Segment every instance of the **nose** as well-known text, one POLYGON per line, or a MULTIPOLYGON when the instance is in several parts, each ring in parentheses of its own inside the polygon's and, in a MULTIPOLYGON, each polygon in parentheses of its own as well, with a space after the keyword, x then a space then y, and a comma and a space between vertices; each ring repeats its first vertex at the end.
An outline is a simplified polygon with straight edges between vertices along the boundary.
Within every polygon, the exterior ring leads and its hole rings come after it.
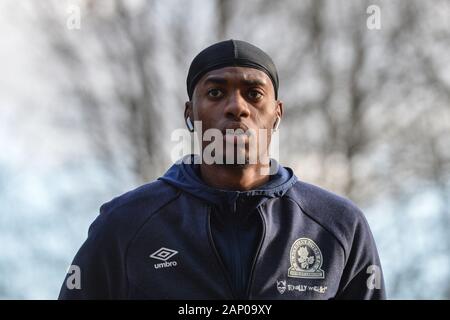
POLYGON ((240 120, 240 118, 249 116, 249 111, 247 102, 244 97, 243 98, 239 91, 235 91, 232 95, 230 95, 224 110, 225 114, 226 117, 230 119, 236 120, 240 120))

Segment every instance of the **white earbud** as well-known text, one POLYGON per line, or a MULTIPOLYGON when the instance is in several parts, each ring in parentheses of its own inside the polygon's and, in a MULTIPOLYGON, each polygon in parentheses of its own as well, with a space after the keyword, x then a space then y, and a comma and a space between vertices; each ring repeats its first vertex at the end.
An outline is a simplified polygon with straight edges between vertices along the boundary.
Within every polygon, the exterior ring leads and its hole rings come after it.
POLYGON ((275 122, 273 130, 275 133, 278 129, 279 125, 281 121, 281 119, 278 115, 276 121, 277 122, 275 122))
POLYGON ((188 129, 190 132, 194 132, 194 126, 189 116, 188 118, 187 116, 186 120, 186 124, 188 128, 188 129))

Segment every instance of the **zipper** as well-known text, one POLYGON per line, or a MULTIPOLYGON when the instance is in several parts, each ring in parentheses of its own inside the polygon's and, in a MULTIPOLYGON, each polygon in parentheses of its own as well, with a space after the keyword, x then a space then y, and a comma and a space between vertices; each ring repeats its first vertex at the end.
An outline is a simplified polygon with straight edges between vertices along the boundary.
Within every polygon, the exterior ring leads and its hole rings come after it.
POLYGON ((246 299, 250 299, 251 289, 254 279, 254 270, 264 241, 266 233, 266 226, 264 218, 260 208, 261 207, 257 208, 259 215, 261 219, 263 228, 262 227, 262 232, 260 240, 257 251, 253 259, 252 265, 250 273, 249 279, 246 290, 246 299))
POLYGON ((238 299, 243 299, 242 292, 241 287, 242 289, 242 268, 241 253, 239 245, 238 232, 239 225, 237 222, 238 220, 236 216, 237 212, 237 204, 239 199, 239 195, 235 200, 233 208, 233 212, 231 216, 232 221, 232 226, 233 244, 234 250, 238 254, 232 255, 236 257, 234 264, 235 271, 234 273, 236 277, 234 285, 238 299))
POLYGON ((228 287, 231 293, 232 299, 236 299, 236 294, 234 291, 230 277, 225 267, 221 257, 217 250, 216 246, 215 246, 211 231, 211 213, 212 209, 209 205, 208 207, 207 224, 209 241, 213 251, 218 261, 223 274, 224 274, 227 284, 228 287))

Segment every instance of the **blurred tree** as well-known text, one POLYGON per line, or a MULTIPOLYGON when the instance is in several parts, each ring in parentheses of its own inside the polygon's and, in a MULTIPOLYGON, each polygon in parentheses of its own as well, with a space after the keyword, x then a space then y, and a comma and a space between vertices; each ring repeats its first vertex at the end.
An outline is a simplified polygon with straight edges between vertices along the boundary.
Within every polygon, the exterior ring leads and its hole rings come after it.
POLYGON ((86 134, 102 164, 114 176, 125 163, 134 175, 137 182, 148 182, 156 176, 162 164, 167 162, 160 140, 161 132, 164 128, 155 91, 159 90, 160 76, 155 59, 155 51, 159 50, 156 41, 156 27, 152 16, 154 1, 140 2, 139 7, 125 5, 124 1, 115 0, 107 2, 83 1, 77 2, 81 7, 81 30, 69 30, 61 26, 61 15, 57 13, 66 8, 56 1, 36 4, 41 13, 39 15, 48 43, 51 47, 57 62, 69 79, 62 83, 66 98, 74 100, 75 105, 80 106, 86 129, 86 134))

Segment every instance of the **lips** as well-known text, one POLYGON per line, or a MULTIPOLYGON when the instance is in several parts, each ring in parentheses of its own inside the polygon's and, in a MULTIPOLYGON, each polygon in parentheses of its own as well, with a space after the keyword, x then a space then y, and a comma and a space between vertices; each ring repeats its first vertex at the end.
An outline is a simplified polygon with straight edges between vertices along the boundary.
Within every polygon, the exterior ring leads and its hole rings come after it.
POLYGON ((224 136, 228 134, 229 135, 240 136, 242 135, 247 137, 250 138, 256 135, 256 131, 252 129, 251 129, 246 125, 243 123, 239 122, 236 122, 232 123, 228 123, 221 131, 221 132, 224 136), (227 133, 227 130, 230 130, 230 133, 227 133))
POLYGON ((223 138, 226 143, 235 144, 247 144, 250 136, 251 136, 251 132, 248 129, 248 127, 240 123, 235 123, 237 124, 229 124, 226 128, 222 129, 223 138), (227 132, 227 130, 229 131, 231 132, 227 132))
POLYGON ((235 123, 231 124, 228 124, 225 128, 221 130, 222 134, 225 135, 230 134, 226 132, 228 131, 226 130, 231 130, 235 131, 238 130, 238 132, 236 134, 236 135, 243 134, 239 131, 243 130, 241 131, 245 134, 249 135, 248 134, 250 133, 247 133, 248 129, 249 128, 245 125, 241 123, 235 123))

